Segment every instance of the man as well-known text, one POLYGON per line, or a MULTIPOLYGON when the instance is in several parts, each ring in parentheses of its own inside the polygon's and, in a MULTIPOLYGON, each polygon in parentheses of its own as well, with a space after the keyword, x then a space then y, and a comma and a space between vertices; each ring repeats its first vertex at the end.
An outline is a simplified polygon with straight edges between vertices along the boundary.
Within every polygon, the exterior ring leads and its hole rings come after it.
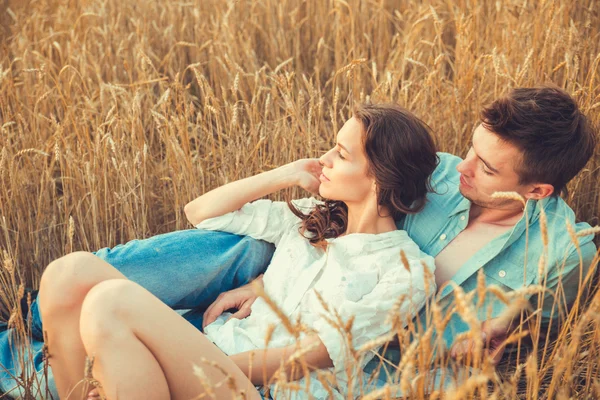
MULTIPOLYGON (((560 89, 553 87, 516 89, 485 108, 481 114, 481 123, 474 132, 471 149, 464 160, 448 154, 440 154, 440 163, 431 180, 435 191, 428 196, 428 203, 423 211, 398 222, 398 227, 405 229, 425 253, 432 255, 436 261, 437 303, 447 313, 459 285, 464 293, 476 289, 479 270, 484 274, 486 282, 510 291, 534 284, 545 284, 551 291, 561 284, 565 293, 557 304, 550 293, 530 301, 534 307, 541 306, 542 323, 548 324, 565 312, 559 304, 570 304, 578 293, 580 277, 585 275, 596 252, 591 235, 579 237, 578 250, 567 233, 567 223, 579 231, 590 227, 584 223, 576 224, 574 213, 558 195, 592 156, 596 143, 593 130, 570 96, 560 89), (539 275, 539 259, 544 254, 546 266, 539 275), (513 196, 495 197, 495 192, 514 192, 513 196)), ((226 309, 237 308, 236 319, 247 316, 255 296, 248 285, 238 287, 263 272, 274 250, 267 244, 250 239, 222 233, 191 230, 162 235, 109 249, 103 249, 94 254, 113 265, 129 278, 141 284, 175 309, 194 309, 184 316, 198 327, 211 322, 226 309)), ((56 303, 51 306, 66 312, 80 305, 88 290, 101 279, 85 269, 85 258, 78 252, 55 261, 55 271, 56 303)), ((489 343, 495 343, 505 335, 508 327, 500 317, 507 306, 492 295, 480 300, 480 308, 475 307, 483 334, 489 343)), ((8 371, 2 375, 0 382, 5 390, 16 385, 10 374, 20 373, 22 367, 12 358, 8 336, 5 332, 0 339, 0 361, 8 371)), ((453 314, 444 332, 437 332, 456 355, 470 348, 454 341, 458 334, 468 331, 470 327, 458 314, 453 314)), ((42 348, 42 325, 35 301, 31 308, 34 352, 42 348)), ((38 379, 43 380, 42 357, 38 353, 34 359, 38 379)), ((56 391, 50 374, 47 391, 56 391)), ((46 397, 43 384, 37 397, 46 397)))

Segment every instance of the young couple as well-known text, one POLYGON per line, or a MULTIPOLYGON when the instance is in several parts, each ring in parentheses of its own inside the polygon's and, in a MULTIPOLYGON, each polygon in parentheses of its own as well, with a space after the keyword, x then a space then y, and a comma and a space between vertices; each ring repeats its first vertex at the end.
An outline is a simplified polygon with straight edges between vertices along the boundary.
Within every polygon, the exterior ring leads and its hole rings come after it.
MULTIPOLYGON (((187 399, 212 390, 218 399, 232 396, 232 387, 223 383, 209 390, 204 384, 218 384, 227 373, 248 398, 260 399, 265 393, 261 387, 297 349, 296 340, 301 342, 311 375, 310 383, 286 366, 288 379, 301 379, 299 398, 345 398, 349 389, 357 396, 360 392, 346 386, 346 364, 355 362, 338 329, 327 320, 320 297, 345 320, 355 316, 350 330, 354 349, 390 331, 385 317, 400 297, 406 298, 399 309, 405 320, 420 313, 429 295, 449 314, 455 285, 467 292, 476 289, 478 271, 482 270, 487 282, 511 291, 532 284, 544 284, 551 290, 542 295, 542 322, 547 325, 564 315, 564 306, 572 302, 596 252, 591 236, 582 236, 577 249, 566 232, 567 223, 579 231, 590 225, 575 222, 574 213, 558 195, 593 155, 596 139, 590 124, 567 93, 555 87, 518 88, 483 109, 465 160, 442 152, 437 154, 427 126, 408 111, 394 105, 361 105, 338 133, 334 147, 318 159, 299 160, 273 170, 220 187, 193 200, 184 208, 189 221, 199 229, 169 233, 94 253, 73 253, 51 263, 42 277, 40 293, 31 310, 34 349, 41 347, 42 332, 46 332, 51 374, 46 385, 65 399, 70 392, 80 396, 86 356, 94 357, 93 372, 108 398, 187 399), (288 331, 268 303, 254 294, 247 282, 255 278, 285 316, 294 322, 298 317, 307 328, 298 338, 288 331), (295 185, 320 195, 324 200, 303 199, 288 203, 256 199, 295 185), (314 375, 325 368, 336 374, 337 386, 329 388, 314 375), (525 201, 494 197, 495 192, 517 192, 525 201), (549 247, 543 245, 540 214, 545 214, 549 247), (546 267, 543 277, 538 275, 538 262, 545 251, 546 267), (564 291, 556 299, 553 292, 560 283, 564 291), (195 373, 194 364, 202 368, 201 380, 195 373), (265 347, 265 334, 270 333, 270 343, 265 347)), ((487 296, 478 310, 488 349, 499 358, 508 328, 498 317, 508 306, 493 296, 487 296)), ((458 315, 452 315, 444 332, 438 332, 454 354, 470 347, 454 343, 454 337, 470 328, 458 315)), ((19 367, 7 356, 9 343, 0 338, 0 362, 13 373, 19 367)), ((371 371, 370 355, 351 367, 371 371)), ((0 381, 6 389, 11 380, 6 373, 0 381)), ((36 369, 41 372, 41 360, 36 358, 36 369)))

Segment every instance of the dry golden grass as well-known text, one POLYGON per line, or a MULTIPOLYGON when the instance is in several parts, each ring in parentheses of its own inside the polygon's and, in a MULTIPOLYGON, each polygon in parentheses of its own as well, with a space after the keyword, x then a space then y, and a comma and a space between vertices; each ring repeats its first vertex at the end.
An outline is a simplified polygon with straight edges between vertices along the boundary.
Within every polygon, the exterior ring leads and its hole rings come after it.
MULTIPOLYGON (((513 87, 553 82, 571 92, 595 124, 600 123, 600 4, 594 0, 487 1, 329 0, 236 0, 156 1, 144 0, 2 0, 0 7, 0 144, 0 248, 2 252, 2 307, 11 311, 23 284, 36 287, 43 268, 52 260, 75 249, 93 250, 138 238, 189 227, 182 210, 185 203, 210 188, 298 158, 317 155, 328 147, 356 101, 396 101, 420 115, 434 130, 440 149, 464 156, 481 106, 513 87)), ((540 342, 538 325, 522 327, 532 333, 534 353, 507 361, 504 372, 496 373, 488 360, 470 360, 480 371, 449 391, 448 398, 475 396, 501 398, 600 397, 600 294, 588 302, 579 298, 555 342, 540 342)), ((423 332, 411 343, 404 329, 398 329, 403 356, 397 371, 398 385, 412 398, 423 398, 431 382, 426 373, 435 348, 429 332, 423 332)), ((600 209, 600 159, 597 155, 571 184, 568 201, 580 218, 597 226, 600 209)), ((464 302, 457 301, 457 311, 477 329, 468 301, 474 294, 465 293, 464 302)), ((429 305, 435 326, 446 323, 435 304, 429 305)), ((385 389, 365 397, 390 396, 385 389)), ((435 357, 437 365, 448 365, 448 359, 435 357)), ((517 333, 513 340, 521 345, 523 335, 517 333)))

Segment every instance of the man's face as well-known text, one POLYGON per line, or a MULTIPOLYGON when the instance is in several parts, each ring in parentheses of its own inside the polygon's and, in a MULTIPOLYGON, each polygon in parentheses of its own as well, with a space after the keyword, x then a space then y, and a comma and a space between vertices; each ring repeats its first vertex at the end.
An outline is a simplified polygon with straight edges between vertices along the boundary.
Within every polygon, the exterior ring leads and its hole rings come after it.
POLYGON ((476 205, 487 208, 513 208, 518 205, 512 200, 502 199, 492 199, 492 194, 496 192, 516 192, 525 197, 530 189, 529 185, 521 185, 515 167, 519 165, 522 159, 522 152, 510 143, 501 140, 499 136, 480 125, 474 131, 472 145, 465 159, 457 167, 457 171, 461 173, 459 189, 462 195, 476 205))

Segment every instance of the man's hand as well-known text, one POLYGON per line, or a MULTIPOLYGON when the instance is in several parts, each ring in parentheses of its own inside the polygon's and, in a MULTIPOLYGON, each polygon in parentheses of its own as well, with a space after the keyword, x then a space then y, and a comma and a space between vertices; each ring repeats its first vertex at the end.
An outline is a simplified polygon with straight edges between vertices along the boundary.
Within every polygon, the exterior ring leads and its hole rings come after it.
MULTIPOLYGON (((225 311, 229 309, 237 309, 238 311, 229 317, 232 318, 243 319, 250 315, 251 311, 251 305, 253 304, 257 297, 252 288, 252 282, 243 286, 220 294, 214 302, 208 307, 203 316, 203 329, 208 325, 213 322, 225 311)), ((254 280, 263 285, 262 278, 262 274, 254 280)))
MULTIPOLYGON (((510 326, 506 326, 506 320, 499 318, 483 321, 481 333, 485 351, 491 358, 494 364, 497 365, 501 359, 506 347, 506 339, 507 339, 510 326)), ((456 359, 464 359, 470 353, 472 354, 475 348, 475 342, 473 338, 468 338, 453 344, 450 351, 450 355, 456 359)))

